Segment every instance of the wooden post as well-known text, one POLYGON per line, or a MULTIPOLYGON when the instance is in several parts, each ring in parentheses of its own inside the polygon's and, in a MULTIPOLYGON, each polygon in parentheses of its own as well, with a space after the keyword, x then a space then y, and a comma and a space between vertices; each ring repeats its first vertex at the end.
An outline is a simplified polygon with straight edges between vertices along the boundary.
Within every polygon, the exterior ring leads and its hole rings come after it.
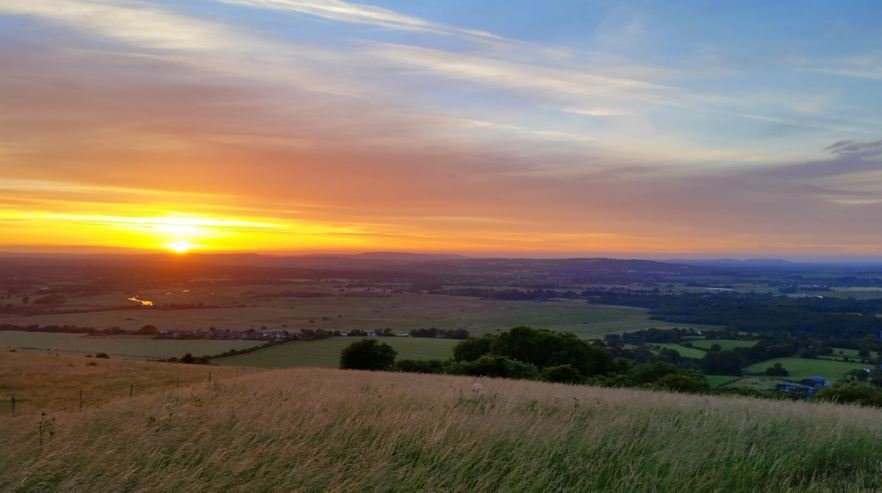
POLYGON ((212 374, 210 370, 208 373, 208 381, 211 382, 212 380, 212 374))
POLYGON ((130 384, 130 390, 129 397, 132 397, 133 395, 134 384, 130 384))
POLYGON ((11 406, 12 416, 15 417, 16 411, 16 400, 15 396, 11 396, 11 406))

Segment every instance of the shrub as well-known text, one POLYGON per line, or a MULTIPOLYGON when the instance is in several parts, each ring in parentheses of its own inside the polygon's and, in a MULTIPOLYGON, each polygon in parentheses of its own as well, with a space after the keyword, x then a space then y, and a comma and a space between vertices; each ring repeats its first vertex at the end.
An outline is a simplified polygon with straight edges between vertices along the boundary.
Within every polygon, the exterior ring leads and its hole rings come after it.
POLYGON ((579 370, 571 365, 567 364, 565 365, 561 365, 544 368, 540 375, 541 379, 548 382, 574 384, 582 383, 584 381, 584 377, 579 370))
POLYGON ((662 377, 652 384, 650 388, 661 390, 688 393, 705 393, 709 391, 710 387, 706 379, 702 375, 691 373, 672 373, 662 377))
POLYGON ((538 377, 538 371, 534 365, 509 358, 504 356, 487 354, 475 361, 459 363, 450 367, 451 373, 475 376, 483 376, 499 378, 524 379, 534 379, 538 377))
POLYGON ((367 339, 355 342, 343 349, 340 359, 340 369, 373 370, 389 370, 393 368, 397 352, 392 347, 385 343, 379 343, 373 339, 367 339))
POLYGON ((395 369, 401 372, 434 374, 443 373, 445 365, 445 362, 440 360, 400 360, 395 363, 395 369))
POLYGON ((844 383, 837 383, 830 387, 819 391, 816 396, 820 400, 841 403, 851 403, 869 406, 882 406, 882 391, 861 383, 855 382, 846 382, 844 383))
POLYGON ((100 352, 95 355, 95 358, 105 359, 109 359, 109 357, 106 353, 100 352))

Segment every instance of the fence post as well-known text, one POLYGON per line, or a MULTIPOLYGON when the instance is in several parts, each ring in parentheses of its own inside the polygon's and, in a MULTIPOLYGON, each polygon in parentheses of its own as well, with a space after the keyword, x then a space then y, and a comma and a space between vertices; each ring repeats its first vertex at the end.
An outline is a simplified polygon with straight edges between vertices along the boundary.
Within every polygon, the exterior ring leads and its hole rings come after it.
POLYGON ((12 417, 15 417, 16 411, 16 400, 15 396, 11 396, 11 405, 12 417))
POLYGON ((133 395, 134 384, 130 384, 130 388, 129 397, 132 397, 133 395))
POLYGON ((208 373, 208 381, 211 382, 212 380, 212 374, 210 370, 208 373))

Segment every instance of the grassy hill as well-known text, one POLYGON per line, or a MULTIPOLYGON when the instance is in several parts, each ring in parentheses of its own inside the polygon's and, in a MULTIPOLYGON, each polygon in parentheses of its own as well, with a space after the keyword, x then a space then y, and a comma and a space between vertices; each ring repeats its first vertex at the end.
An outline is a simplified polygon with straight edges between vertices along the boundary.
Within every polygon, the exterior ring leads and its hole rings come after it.
MULTIPOLYGON (((0 416, 0 491, 316 491, 692 491, 878 491, 878 459, 882 454, 882 411, 833 405, 697 396, 484 379, 479 393, 472 392, 473 379, 460 377, 299 369, 255 372, 122 398, 83 411, 0 416)), ((112 381, 118 372, 110 368, 105 377, 112 381)), ((142 372, 150 374, 149 363, 140 363, 142 372)))

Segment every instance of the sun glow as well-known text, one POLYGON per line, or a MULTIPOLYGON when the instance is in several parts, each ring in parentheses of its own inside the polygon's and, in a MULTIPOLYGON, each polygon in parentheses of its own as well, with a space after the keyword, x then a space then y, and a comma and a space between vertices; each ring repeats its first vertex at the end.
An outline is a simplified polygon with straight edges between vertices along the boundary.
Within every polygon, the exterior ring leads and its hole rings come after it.
POLYGON ((183 240, 177 240, 166 245, 167 248, 172 251, 179 254, 183 254, 188 252, 193 249, 193 245, 187 241, 183 240))

